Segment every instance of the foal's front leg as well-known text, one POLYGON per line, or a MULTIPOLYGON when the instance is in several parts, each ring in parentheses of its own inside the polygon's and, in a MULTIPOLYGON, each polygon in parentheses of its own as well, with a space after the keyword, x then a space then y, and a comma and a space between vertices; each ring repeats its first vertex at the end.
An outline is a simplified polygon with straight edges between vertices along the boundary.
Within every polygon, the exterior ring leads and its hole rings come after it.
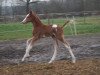
MULTIPOLYGON (((27 50, 32 47, 31 44, 32 38, 31 38, 27 40, 26 45, 26 50, 27 50)), ((30 56, 28 51, 27 53, 26 51, 26 57, 29 57, 30 56)))
POLYGON ((30 56, 29 53, 33 46, 33 43, 38 39, 35 37, 32 38, 27 40, 26 51, 22 59, 23 62, 27 56, 28 58, 30 56))

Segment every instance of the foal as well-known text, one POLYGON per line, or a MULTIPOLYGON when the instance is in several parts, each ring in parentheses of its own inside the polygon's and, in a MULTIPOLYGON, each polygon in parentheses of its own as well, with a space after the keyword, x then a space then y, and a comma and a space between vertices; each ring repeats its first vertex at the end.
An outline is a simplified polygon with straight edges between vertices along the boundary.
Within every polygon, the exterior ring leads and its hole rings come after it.
POLYGON ((64 22, 66 23, 62 26, 57 26, 56 24, 52 25, 45 25, 41 22, 39 18, 36 14, 37 13, 35 13, 31 11, 30 11, 22 22, 24 24, 30 22, 32 22, 34 28, 33 33, 33 37, 27 40, 26 52, 22 59, 23 62, 27 56, 28 58, 30 56, 29 53, 35 41, 36 41, 41 38, 45 36, 46 37, 52 37, 55 42, 54 45, 54 53, 50 61, 48 62, 50 63, 55 60, 57 54, 57 50, 58 40, 61 41, 68 50, 71 55, 72 59, 72 61, 74 64, 76 60, 74 55, 71 49, 69 44, 65 41, 64 36, 63 30, 64 26, 70 21, 64 22))

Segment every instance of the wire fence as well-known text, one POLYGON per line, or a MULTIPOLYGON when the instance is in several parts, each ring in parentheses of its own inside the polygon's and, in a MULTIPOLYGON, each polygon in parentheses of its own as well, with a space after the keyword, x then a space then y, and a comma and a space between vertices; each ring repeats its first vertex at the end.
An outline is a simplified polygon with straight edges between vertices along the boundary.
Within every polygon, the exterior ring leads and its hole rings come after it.
MULTIPOLYGON (((83 21, 85 24, 87 16, 91 16, 89 17, 93 16, 97 16, 100 15, 100 11, 85 11, 83 12, 74 12, 60 13, 52 13, 42 14, 38 14, 41 19, 48 19, 48 21, 50 21, 49 19, 62 18, 68 18, 69 16, 69 18, 74 16, 77 17, 83 17, 83 21)), ((22 21, 25 16, 26 15, 3 15, 5 16, 0 16, 0 23, 4 23, 13 22, 18 22, 22 21)), ((54 20, 51 21, 52 23, 53 21, 54 20)))

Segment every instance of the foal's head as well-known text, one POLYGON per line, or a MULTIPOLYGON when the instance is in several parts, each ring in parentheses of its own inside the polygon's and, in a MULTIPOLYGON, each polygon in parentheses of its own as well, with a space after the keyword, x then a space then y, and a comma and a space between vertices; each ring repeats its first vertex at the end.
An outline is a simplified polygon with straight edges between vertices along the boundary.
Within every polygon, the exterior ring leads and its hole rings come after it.
POLYGON ((25 24, 29 22, 32 22, 32 11, 30 11, 29 14, 26 15, 26 16, 22 22, 23 23, 25 24))

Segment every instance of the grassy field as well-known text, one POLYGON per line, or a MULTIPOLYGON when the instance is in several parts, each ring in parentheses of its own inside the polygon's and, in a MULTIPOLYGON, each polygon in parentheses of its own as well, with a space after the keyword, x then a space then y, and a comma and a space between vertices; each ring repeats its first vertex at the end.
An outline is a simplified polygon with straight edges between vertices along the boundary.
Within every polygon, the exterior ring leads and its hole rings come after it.
MULTIPOLYGON (((26 25, 24 25, 20 23, 9 23, 5 24, 0 24, 0 40, 12 40, 17 39, 28 38, 32 36, 32 24, 30 23, 26 25)), ((86 19, 84 23, 84 19, 83 17, 79 18, 81 17, 74 18, 76 19, 76 24, 77 34, 81 34, 92 33, 99 33, 100 31, 100 17, 98 17, 100 16, 96 17, 92 16, 94 17, 85 17, 86 19)), ((73 25, 69 25, 71 26, 67 26, 64 30, 65 35, 70 35, 74 34, 74 30, 73 25), (72 28, 73 31, 71 31, 72 28)), ((54 24, 56 24, 63 25, 65 20, 63 19, 54 19, 52 20, 54 24)), ((42 19, 43 23, 47 24, 47 20, 43 20, 42 19)))

